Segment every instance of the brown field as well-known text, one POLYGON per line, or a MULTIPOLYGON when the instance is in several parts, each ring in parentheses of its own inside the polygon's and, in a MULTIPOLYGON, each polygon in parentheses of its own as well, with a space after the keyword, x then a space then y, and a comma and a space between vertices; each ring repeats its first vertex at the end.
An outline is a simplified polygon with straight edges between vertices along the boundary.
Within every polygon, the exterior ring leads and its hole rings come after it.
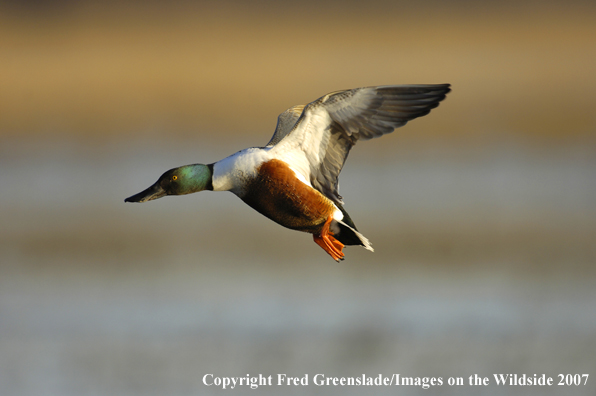
POLYGON ((413 133, 424 130, 430 137, 462 137, 467 140, 502 132, 526 138, 557 142, 592 134, 596 125, 593 108, 596 99, 596 43, 595 6, 589 2, 566 2, 486 3, 474 6, 465 2, 432 2, 420 7, 397 2, 351 3, 343 8, 335 3, 307 3, 285 7, 269 1, 249 3, 240 2, 206 3, 178 2, 168 6, 158 2, 70 3, 58 3, 53 7, 0 6, 0 110, 0 136, 63 134, 85 137, 121 136, 151 130, 169 134, 232 132, 268 137, 274 126, 276 115, 292 105, 310 101, 330 91, 366 85, 413 83, 452 83, 454 90, 444 108, 412 129, 413 133), (317 11, 309 14, 309 5, 317 11))

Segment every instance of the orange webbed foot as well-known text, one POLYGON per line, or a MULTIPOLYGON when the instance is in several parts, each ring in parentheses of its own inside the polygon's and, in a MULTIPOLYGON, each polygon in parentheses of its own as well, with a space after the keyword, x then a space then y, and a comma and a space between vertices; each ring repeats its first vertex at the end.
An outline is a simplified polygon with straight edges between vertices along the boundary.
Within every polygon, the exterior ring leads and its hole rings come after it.
POLYGON ((318 235, 313 235, 314 241, 329 254, 332 258, 338 262, 344 259, 344 254, 342 250, 345 245, 333 237, 333 233, 329 229, 329 225, 333 219, 330 215, 324 224, 320 234, 318 235))

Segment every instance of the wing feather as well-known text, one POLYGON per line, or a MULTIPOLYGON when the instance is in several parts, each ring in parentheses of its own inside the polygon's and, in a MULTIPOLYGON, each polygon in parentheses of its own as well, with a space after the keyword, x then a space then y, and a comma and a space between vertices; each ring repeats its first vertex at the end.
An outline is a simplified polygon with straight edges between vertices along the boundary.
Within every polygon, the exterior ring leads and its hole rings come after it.
POLYGON ((273 146, 283 139, 287 134, 289 134, 295 125, 303 111, 305 105, 297 105, 288 109, 279 115, 277 124, 276 129, 271 139, 266 147, 273 146))
POLYGON ((305 106, 295 106, 280 115, 276 131, 268 146, 276 145, 274 149, 281 153, 286 153, 298 148, 303 151, 303 156, 292 156, 292 158, 306 158, 307 164, 290 164, 308 171, 304 173, 314 187, 336 203, 344 204, 339 194, 338 177, 351 148, 360 140, 367 140, 387 134, 404 125, 410 120, 426 115, 442 101, 450 90, 450 84, 438 84, 436 85, 399 85, 358 88, 330 93, 305 106))

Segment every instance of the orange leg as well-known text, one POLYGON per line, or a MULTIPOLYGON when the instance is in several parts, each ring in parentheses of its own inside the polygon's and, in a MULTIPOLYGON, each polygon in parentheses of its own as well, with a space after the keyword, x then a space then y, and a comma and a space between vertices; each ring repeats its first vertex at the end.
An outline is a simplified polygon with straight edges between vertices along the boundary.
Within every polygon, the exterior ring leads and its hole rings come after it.
POLYGON ((329 230, 329 226, 332 220, 332 216, 329 216, 324 224, 320 234, 318 235, 314 234, 313 236, 314 242, 318 244, 324 250, 335 260, 339 262, 339 261, 344 259, 344 255, 342 252, 344 245, 339 241, 332 236, 334 234, 329 230))

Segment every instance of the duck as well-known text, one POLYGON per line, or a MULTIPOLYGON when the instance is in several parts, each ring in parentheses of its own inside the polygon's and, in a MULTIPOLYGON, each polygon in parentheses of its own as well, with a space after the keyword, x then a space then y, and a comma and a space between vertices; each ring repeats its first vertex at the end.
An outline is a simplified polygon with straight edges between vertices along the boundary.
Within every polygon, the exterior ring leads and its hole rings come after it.
POLYGON ((451 90, 450 84, 418 84, 373 86, 331 92, 310 103, 291 107, 279 115, 275 132, 266 146, 246 148, 212 164, 190 164, 171 169, 162 174, 156 182, 146 189, 125 199, 125 202, 141 203, 172 195, 182 195, 205 191, 230 191, 255 210, 282 226, 294 230, 312 234, 314 242, 338 263, 345 258, 344 246, 359 246, 374 252, 368 239, 360 233, 344 207, 344 201, 339 192, 338 177, 351 149, 356 143, 389 134, 409 121, 426 115, 442 101, 451 90))

